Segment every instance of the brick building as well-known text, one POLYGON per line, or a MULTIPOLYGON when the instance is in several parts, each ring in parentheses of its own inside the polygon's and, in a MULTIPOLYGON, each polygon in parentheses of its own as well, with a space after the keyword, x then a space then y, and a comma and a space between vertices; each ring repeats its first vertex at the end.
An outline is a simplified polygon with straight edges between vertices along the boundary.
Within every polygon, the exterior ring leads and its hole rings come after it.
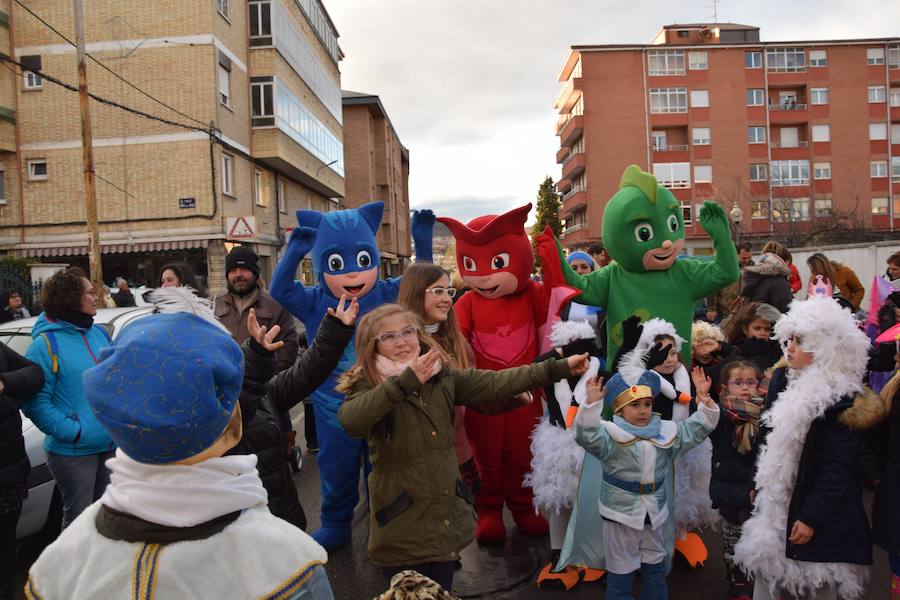
POLYGON ((409 151, 402 144, 378 96, 350 91, 342 91, 344 125, 344 151, 346 175, 346 190, 344 204, 349 207, 356 207, 368 202, 379 200, 384 201, 385 209, 378 241, 382 262, 382 276, 399 276, 407 265, 411 255, 411 246, 409 208, 409 151))
MULTIPOLYGON (((121 275, 154 285, 164 262, 185 261, 193 266, 214 291, 224 288, 224 256, 234 243, 250 244, 261 257, 262 277, 269 277, 297 208, 334 209, 344 192, 338 34, 320 0, 210 0, 152 3, 87 0, 85 4, 86 51, 107 68, 88 60, 89 89, 94 94, 195 129, 167 124, 91 101, 97 203, 105 281, 121 275), (224 144, 214 142, 208 132, 211 125, 224 144)), ((3 170, 3 198, 0 202, 0 251, 30 259, 87 266, 87 256, 78 95, 29 72, 14 73, 0 69, 0 164, 3 170)), ((11 0, 0 0, 0 49, 27 66, 69 83, 78 83, 75 48, 11 0)), ((75 40, 71 2, 32 0, 28 7, 69 39, 75 40)))
POLYGON ((651 172, 681 200, 689 246, 703 245, 706 238, 697 219, 698 208, 706 199, 715 199, 729 211, 738 206, 744 215, 737 226, 743 236, 768 237, 795 231, 809 231, 839 221, 853 227, 890 231, 900 228, 900 38, 811 41, 760 42, 759 28, 724 23, 665 26, 650 44, 572 46, 560 74, 562 89, 556 101, 562 177, 558 185, 563 196, 564 244, 571 249, 599 239, 605 202, 617 189, 622 170, 632 162, 651 172))

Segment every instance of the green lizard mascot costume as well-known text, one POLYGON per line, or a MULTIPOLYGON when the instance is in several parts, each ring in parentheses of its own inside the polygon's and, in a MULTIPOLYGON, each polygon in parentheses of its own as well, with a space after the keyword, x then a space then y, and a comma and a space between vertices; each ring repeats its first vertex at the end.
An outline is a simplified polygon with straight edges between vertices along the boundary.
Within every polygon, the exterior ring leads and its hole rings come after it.
MULTIPOLYGON (((625 171, 620 182, 620 190, 607 202, 602 223, 602 237, 608 253, 614 263, 585 275, 579 275, 568 265, 561 244, 556 243, 566 283, 582 291, 577 302, 605 308, 607 312, 608 359, 614 358, 622 341, 622 322, 635 314, 643 321, 656 317, 672 323, 681 337, 690 341, 694 305, 697 301, 736 281, 739 275, 736 250, 731 239, 728 220, 722 207, 712 201, 705 202, 699 214, 700 224, 713 240, 716 260, 677 259, 684 243, 685 232, 680 203, 671 192, 658 184, 656 178, 632 164, 625 171)), ((691 362, 691 346, 685 343, 681 351, 682 362, 689 366, 691 362)), ((548 238, 542 238, 538 243, 549 243, 548 238)))
MULTIPOLYGON (((713 240, 716 260, 677 259, 684 243, 685 232, 680 203, 671 192, 658 184, 656 178, 632 164, 623 173, 618 191, 606 205, 602 226, 602 235, 608 253, 614 262, 608 266, 585 275, 579 275, 569 267, 560 243, 556 244, 566 283, 582 291, 579 302, 604 308, 607 312, 607 360, 612 361, 623 342, 623 321, 637 315, 641 321, 657 318, 671 323, 681 338, 690 340, 694 307, 697 301, 736 281, 739 276, 737 253, 731 238, 728 220, 722 207, 712 201, 705 202, 699 214, 700 224, 713 240)), ((582 564, 603 569, 602 561, 592 560, 591 543, 579 544, 577 540, 587 534, 573 517, 570 523, 560 568, 566 564, 582 564)), ((681 534, 675 546, 692 565, 702 564, 708 552, 696 534, 681 534)), ((591 481, 586 481, 585 474, 600 464, 586 458, 579 491, 579 502, 587 497, 593 498, 591 481)), ((681 363, 691 366, 691 344, 684 344, 681 349, 681 363)), ((549 244, 551 237, 542 235, 537 238, 537 244, 549 244)), ((708 486, 709 460, 705 458, 705 478, 708 486)), ((682 502, 693 503, 689 495, 683 495, 682 502)), ((695 507, 685 505, 686 514, 691 514, 695 507)), ((587 504, 596 505, 595 498, 587 504)))

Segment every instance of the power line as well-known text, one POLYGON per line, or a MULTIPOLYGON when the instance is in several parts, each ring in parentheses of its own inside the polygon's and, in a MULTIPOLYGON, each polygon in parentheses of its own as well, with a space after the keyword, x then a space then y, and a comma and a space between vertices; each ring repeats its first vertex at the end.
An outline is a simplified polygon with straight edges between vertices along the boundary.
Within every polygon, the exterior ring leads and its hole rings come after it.
MULTIPOLYGON (((129 81, 111 69, 104 63, 89 53, 85 52, 85 55, 102 68, 141 94, 165 107, 179 115, 201 125, 205 124, 191 116, 182 112, 161 100, 155 97, 129 81)), ((77 48, 77 45, 71 40, 19 0, 14 0, 16 3, 44 25, 72 46, 77 48)))

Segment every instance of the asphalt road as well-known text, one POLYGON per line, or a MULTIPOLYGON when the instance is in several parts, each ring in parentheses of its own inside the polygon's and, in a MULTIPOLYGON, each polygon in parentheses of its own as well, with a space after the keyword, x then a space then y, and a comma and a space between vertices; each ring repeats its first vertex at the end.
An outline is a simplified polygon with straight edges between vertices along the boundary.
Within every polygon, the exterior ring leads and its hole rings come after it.
MULTIPOLYGON (((536 571, 546 563, 549 546, 548 539, 533 540, 519 537, 507 513, 507 527, 511 535, 505 547, 485 549, 473 544, 463 552, 461 570, 457 572, 453 592, 462 598, 483 598, 493 600, 513 600, 596 599, 605 597, 604 583, 582 584, 569 592, 535 589, 534 578, 536 571)), ((367 556, 368 514, 362 501, 355 519, 352 543, 331 555, 326 567, 336 600, 367 600, 375 597, 387 588, 388 583, 379 570, 369 563, 367 556)), ((709 550, 709 558, 702 568, 692 569, 678 557, 669 578, 669 598, 675 600, 728 599, 728 591, 724 567, 720 532, 706 531, 702 536, 709 550)), ((303 436, 302 412, 301 408, 293 413, 299 446, 304 449, 304 465, 294 480, 308 519, 310 532, 318 527, 320 502, 318 471, 315 464, 315 455, 306 454, 303 436)), ((876 561, 866 599, 888 598, 890 574, 885 553, 877 547, 874 552, 876 561)), ((23 586, 28 569, 42 549, 33 545, 19 551, 19 576, 23 586)), ((24 598, 20 592, 16 599, 24 598)))

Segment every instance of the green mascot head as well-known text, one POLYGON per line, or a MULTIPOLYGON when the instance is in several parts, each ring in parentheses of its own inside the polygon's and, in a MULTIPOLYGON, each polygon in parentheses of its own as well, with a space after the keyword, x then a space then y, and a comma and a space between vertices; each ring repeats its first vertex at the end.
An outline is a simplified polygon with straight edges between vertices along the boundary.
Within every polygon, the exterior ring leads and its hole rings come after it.
POLYGON ((668 269, 676 260, 684 243, 685 232, 680 204, 670 191, 659 185, 655 177, 643 171, 637 165, 631 165, 623 172, 619 190, 606 205, 602 225, 602 236, 609 256, 628 271, 641 272, 668 269))

